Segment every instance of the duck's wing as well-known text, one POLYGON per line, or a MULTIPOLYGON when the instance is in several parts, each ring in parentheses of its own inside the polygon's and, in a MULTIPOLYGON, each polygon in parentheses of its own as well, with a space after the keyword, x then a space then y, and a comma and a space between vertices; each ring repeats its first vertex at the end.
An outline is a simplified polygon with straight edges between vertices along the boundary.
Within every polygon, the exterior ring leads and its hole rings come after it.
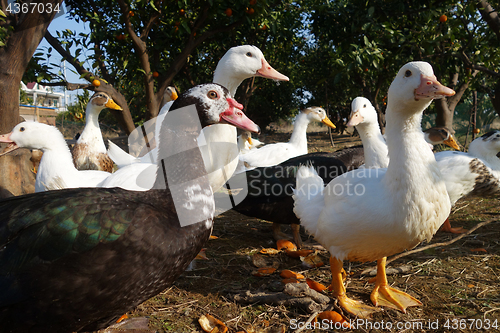
MULTIPOLYGON (((128 193, 120 189, 67 189, 59 191, 51 191, 10 198, 0 201, 0 276, 4 288, 6 281, 12 281, 17 275, 36 264, 52 262, 72 253, 81 253, 89 250, 101 244, 116 241, 127 229, 129 225, 138 212, 135 211, 141 204, 128 193)), ((4 303, 8 300, 2 297, 4 303)))
POLYGON ((115 164, 120 168, 121 168, 127 165, 140 162, 141 161, 137 158, 129 154, 122 149, 111 141, 108 140, 108 148, 107 153, 108 155, 115 164))

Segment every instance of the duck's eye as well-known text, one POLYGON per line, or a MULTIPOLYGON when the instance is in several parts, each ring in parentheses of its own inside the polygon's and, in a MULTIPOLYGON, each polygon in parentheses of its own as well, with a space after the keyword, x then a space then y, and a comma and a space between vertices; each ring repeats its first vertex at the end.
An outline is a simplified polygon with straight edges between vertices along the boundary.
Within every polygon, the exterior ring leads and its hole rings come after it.
POLYGON ((412 74, 413 73, 409 70, 408 69, 405 73, 405 77, 410 77, 412 74))
POLYGON ((25 130, 24 126, 23 128, 22 126, 19 130, 20 132, 24 132, 25 130))
POLYGON ((213 90, 212 90, 208 92, 207 96, 211 99, 217 99, 219 96, 217 92, 213 90))
POLYGON ((366 108, 366 104, 365 105, 364 103, 363 108, 366 108))
POLYGON ((251 57, 252 57, 252 53, 250 52, 248 52, 247 51, 246 56, 251 57))

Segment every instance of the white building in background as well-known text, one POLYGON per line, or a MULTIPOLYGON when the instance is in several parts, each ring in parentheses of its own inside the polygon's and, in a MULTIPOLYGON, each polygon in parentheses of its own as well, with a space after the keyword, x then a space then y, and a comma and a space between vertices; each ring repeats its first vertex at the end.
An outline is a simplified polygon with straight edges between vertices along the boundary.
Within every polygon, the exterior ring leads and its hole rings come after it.
POLYGON ((26 121, 36 121, 55 125, 55 119, 58 113, 67 111, 67 97, 65 93, 54 92, 51 87, 46 87, 35 82, 31 82, 25 85, 22 81, 21 83, 21 88, 26 94, 30 102, 29 104, 20 104, 20 114, 26 121))
POLYGON ((67 106, 65 93, 56 92, 55 93, 51 87, 46 87, 35 82, 31 82, 26 85, 21 81, 21 89, 26 93, 28 98, 32 101, 29 106, 38 106, 51 108, 58 112, 63 112, 67 111, 66 104, 67 106))

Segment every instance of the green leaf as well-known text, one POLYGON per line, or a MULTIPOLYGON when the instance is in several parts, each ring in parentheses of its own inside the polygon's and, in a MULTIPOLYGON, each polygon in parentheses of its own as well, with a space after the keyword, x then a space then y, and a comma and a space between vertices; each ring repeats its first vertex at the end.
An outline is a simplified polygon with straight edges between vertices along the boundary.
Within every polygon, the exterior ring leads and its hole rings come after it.
POLYGON ((150 5, 154 10, 158 12, 159 11, 156 7, 153 0, 150 0, 149 5, 150 3, 150 5))
POLYGON ((373 6, 369 8, 368 11, 368 17, 372 17, 374 13, 375 9, 373 6))
POLYGON ((185 29, 190 35, 191 31, 186 21, 183 21, 181 24, 184 29, 185 29))
POLYGON ((0 16, 7 17, 3 11, 1 9, 0 12, 0 16))

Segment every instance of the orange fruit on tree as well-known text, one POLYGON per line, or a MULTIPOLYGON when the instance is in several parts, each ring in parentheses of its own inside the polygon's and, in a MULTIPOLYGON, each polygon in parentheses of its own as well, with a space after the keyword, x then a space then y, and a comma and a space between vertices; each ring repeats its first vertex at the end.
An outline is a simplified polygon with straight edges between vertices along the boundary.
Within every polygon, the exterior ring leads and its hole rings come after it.
POLYGON ((257 2, 257 0, 250 0, 249 3, 251 5, 255 5, 257 2))
POLYGON ((265 24, 259 29, 263 30, 267 30, 267 28, 268 28, 266 24, 265 24))
POLYGON ((440 16, 439 19, 440 22, 443 23, 447 21, 447 16, 443 14, 443 15, 440 16))
POLYGON ((184 9, 180 9, 179 12, 180 15, 184 15, 185 14, 185 10, 184 9))
POLYGON ((479 128, 475 128, 474 131, 475 134, 479 134, 480 133, 480 129, 479 128))
POLYGON ((251 15, 255 13, 253 12, 255 12, 253 8, 247 8, 246 13, 251 15))
POLYGON ((94 79, 92 82, 92 85, 95 87, 99 87, 101 83, 100 82, 98 79, 94 79))
POLYGON ((133 11, 129 11, 129 16, 132 17, 135 15, 133 11))
POLYGON ((157 78, 159 75, 160 74, 156 71, 155 70, 152 74, 153 77, 157 78))
POLYGON ((231 8, 227 8, 224 12, 228 17, 232 16, 232 10, 231 8))

